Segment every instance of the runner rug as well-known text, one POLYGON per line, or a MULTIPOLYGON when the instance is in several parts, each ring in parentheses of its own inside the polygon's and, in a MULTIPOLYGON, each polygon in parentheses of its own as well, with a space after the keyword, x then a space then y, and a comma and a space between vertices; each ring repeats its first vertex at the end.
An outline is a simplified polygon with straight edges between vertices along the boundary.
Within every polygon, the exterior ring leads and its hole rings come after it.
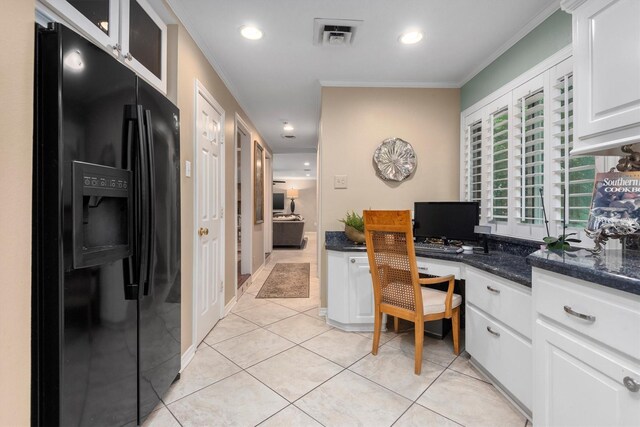
POLYGON ((309 298, 310 263, 278 263, 273 267, 272 271, 257 295, 256 298, 309 298))

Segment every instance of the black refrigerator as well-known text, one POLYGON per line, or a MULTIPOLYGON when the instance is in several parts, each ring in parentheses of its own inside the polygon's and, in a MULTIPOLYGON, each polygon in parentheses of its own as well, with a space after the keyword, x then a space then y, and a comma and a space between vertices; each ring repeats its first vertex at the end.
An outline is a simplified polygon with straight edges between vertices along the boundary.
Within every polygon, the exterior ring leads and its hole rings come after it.
POLYGON ((50 24, 48 28, 37 26, 34 104, 33 319, 32 421, 33 425, 108 426, 141 424, 180 373, 180 195, 179 110, 168 99, 109 54, 61 24, 50 24))

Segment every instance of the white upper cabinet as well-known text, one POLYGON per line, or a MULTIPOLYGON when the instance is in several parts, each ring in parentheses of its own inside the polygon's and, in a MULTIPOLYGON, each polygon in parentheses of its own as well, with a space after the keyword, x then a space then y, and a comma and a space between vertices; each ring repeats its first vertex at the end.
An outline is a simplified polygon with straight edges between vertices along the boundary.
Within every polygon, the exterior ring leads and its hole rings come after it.
POLYGON ((562 9, 573 14, 573 32, 575 125, 574 130, 577 137, 571 154, 620 154, 619 147, 640 141, 640 0, 563 0, 562 9))
POLYGON ((167 53, 167 26, 146 0, 41 0, 44 4, 52 9, 71 25, 97 43, 105 47, 119 59, 130 66, 141 76, 166 94, 167 53))

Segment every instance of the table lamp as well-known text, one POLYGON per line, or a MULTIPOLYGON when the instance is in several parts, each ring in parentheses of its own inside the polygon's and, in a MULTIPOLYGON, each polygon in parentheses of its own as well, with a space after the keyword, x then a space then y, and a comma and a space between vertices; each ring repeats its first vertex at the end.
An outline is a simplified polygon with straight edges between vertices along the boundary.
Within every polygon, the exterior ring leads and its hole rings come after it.
POLYGON ((292 214, 294 213, 295 208, 295 204, 294 200, 299 197, 299 195, 298 190, 294 188, 291 188, 287 190, 287 198, 291 199, 290 209, 292 214))

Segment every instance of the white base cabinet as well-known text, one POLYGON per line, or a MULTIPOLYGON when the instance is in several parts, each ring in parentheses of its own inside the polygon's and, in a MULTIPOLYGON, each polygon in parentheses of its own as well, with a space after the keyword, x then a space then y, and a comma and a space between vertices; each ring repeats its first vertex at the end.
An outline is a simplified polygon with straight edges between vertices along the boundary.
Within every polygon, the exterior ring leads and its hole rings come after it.
POLYGON ((369 268, 367 253, 351 252, 327 251, 328 261, 328 290, 327 323, 346 331, 373 331, 374 327, 373 300, 373 288, 369 268))
POLYGON ((532 395, 532 345, 531 338, 532 312, 531 289, 485 272, 466 266, 466 327, 465 331, 466 349, 476 363, 494 379, 505 393, 518 405, 525 414, 531 417, 532 395))
MULTIPOLYGON (((328 284, 327 323, 345 331, 374 331, 373 288, 368 259, 366 252, 345 252, 328 250, 327 254, 328 260, 328 284)), ((462 272, 460 264, 456 262, 418 258, 417 261, 419 273, 442 276, 453 274, 458 278, 462 278, 462 272)), ((383 318, 383 329, 386 322, 383 318)))
POLYGON ((534 268, 533 273, 533 298, 536 318, 534 332, 534 375, 533 404, 534 424, 544 426, 640 426, 640 328, 638 317, 640 313, 640 296, 613 290, 577 279, 534 268))

